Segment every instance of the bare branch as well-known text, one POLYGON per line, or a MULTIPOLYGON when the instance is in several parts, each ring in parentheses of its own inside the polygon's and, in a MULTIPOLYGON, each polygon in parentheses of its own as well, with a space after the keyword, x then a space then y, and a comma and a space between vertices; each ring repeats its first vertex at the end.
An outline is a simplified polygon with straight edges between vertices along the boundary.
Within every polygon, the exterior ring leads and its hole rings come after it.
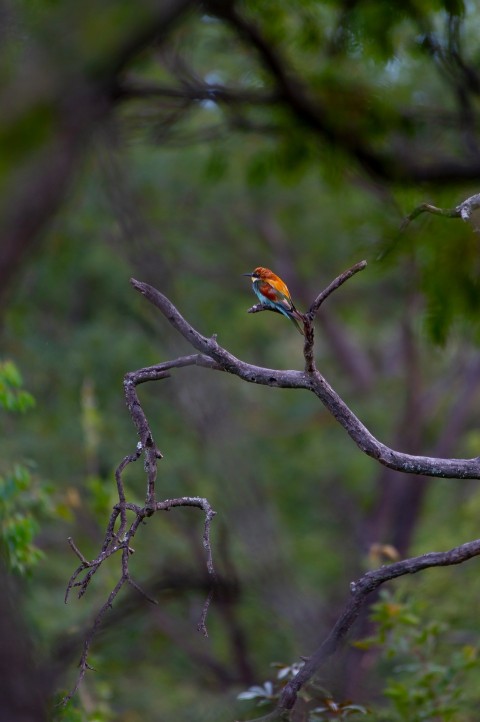
POLYGON ((384 583, 407 574, 415 574, 427 568, 456 565, 480 555, 480 538, 464 544, 445 552, 432 552, 416 557, 411 558, 368 572, 355 582, 350 583, 351 597, 333 628, 322 643, 308 659, 298 674, 288 683, 283 691, 276 714, 292 708, 296 700, 298 692, 303 686, 319 669, 324 663, 338 648, 343 641, 359 614, 369 595, 384 583))
POLYGON ((307 314, 313 320, 321 305, 330 295, 354 275, 358 272, 364 270, 367 265, 366 261, 362 260, 341 274, 336 278, 320 293, 312 304, 307 314))
POLYGON ((305 343, 304 345, 305 371, 313 373, 316 371, 314 356, 314 328, 313 323, 315 316, 321 305, 331 294, 356 273, 362 270, 367 266, 367 262, 363 260, 341 274, 329 284, 329 286, 320 293, 311 305, 304 317, 305 343))
MULTIPOLYGON (((330 309, 328 314, 322 314, 318 319, 321 325, 322 341, 327 340, 339 363, 357 389, 366 391, 372 386, 374 374, 369 357, 362 348, 330 309)), ((252 230, 259 232, 275 256, 276 267, 280 270, 279 276, 289 278, 288 286, 293 293, 292 297, 304 303, 311 295, 303 280, 299 276, 295 269, 295 262, 293 250, 293 244, 275 218, 263 211, 254 215, 252 230)), ((382 196, 382 200, 389 201, 382 196)), ((373 184, 376 190, 377 185, 373 184)))
POLYGON ((105 614, 112 606, 114 600, 120 590, 127 580, 122 576, 110 594, 107 600, 96 615, 93 624, 84 640, 83 650, 79 665, 80 670, 72 690, 66 695, 62 701, 62 706, 66 705, 75 694, 87 671, 94 669, 87 663, 88 656, 91 644, 100 626, 105 614))
POLYGON ((210 537, 210 526, 215 513, 206 499, 199 497, 184 497, 157 502, 153 510, 147 496, 146 505, 142 508, 129 504, 128 509, 135 512, 135 518, 128 529, 122 533, 123 539, 119 541, 119 534, 113 534, 114 520, 119 516, 119 503, 114 508, 106 534, 102 551, 97 558, 89 562, 81 554, 71 540, 68 541, 79 557, 83 559, 82 563, 73 574, 67 586, 66 601, 72 588, 80 587, 79 597, 84 595, 93 576, 105 560, 117 552, 121 552, 121 562, 122 572, 119 580, 106 601, 94 618, 93 624, 84 641, 83 650, 79 665, 80 670, 73 688, 69 694, 65 697, 62 703, 66 704, 76 692, 86 672, 89 668, 88 659, 91 645, 102 622, 105 614, 112 606, 115 599, 125 583, 129 584, 152 603, 156 604, 155 600, 144 591, 132 578, 129 571, 129 557, 135 551, 131 548, 130 543, 141 524, 156 511, 166 511, 179 506, 191 506, 203 509, 205 516, 205 524, 203 542, 207 557, 207 569, 211 585, 207 598, 203 605, 198 629, 207 637, 206 618, 207 613, 213 594, 213 587, 216 577, 213 565, 210 537), (86 571, 85 575, 82 580, 77 581, 81 574, 86 571))
MULTIPOLYGON (((119 501, 112 510, 100 554, 92 562, 86 559, 70 538, 69 543, 81 563, 72 575, 67 586, 66 601, 72 588, 79 588, 79 598, 86 592, 91 580, 106 559, 121 552, 121 576, 105 603, 98 612, 86 637, 80 662, 80 671, 72 691, 63 702, 70 700, 89 668, 88 657, 91 644, 107 610, 111 607, 120 590, 127 583, 153 602, 132 578, 129 571, 129 558, 134 551, 131 543, 140 525, 155 513, 180 506, 193 506, 201 509, 205 516, 203 543, 207 557, 207 570, 212 585, 203 606, 198 629, 207 636, 206 617, 213 594, 213 585, 216 579, 212 558, 210 527, 215 514, 207 499, 199 497, 182 497, 157 501, 155 486, 158 460, 163 456, 154 441, 147 418, 138 398, 136 388, 139 384, 168 378, 172 370, 194 365, 230 373, 246 381, 279 388, 295 388, 308 390, 317 396, 363 452, 390 468, 412 474, 457 478, 480 478, 480 459, 443 459, 405 454, 391 449, 377 440, 354 414, 316 369, 313 355, 314 341, 313 320, 320 306, 331 294, 356 273, 365 268, 366 262, 362 261, 341 274, 316 297, 305 317, 305 371, 269 369, 248 364, 238 359, 219 345, 215 335, 210 338, 203 336, 187 322, 168 298, 147 284, 131 279, 132 285, 160 310, 174 328, 199 352, 126 374, 124 383, 126 403, 139 437, 136 452, 123 458, 115 472, 119 501), (143 507, 127 501, 121 475, 127 465, 139 459, 143 453, 147 480, 146 500, 143 507), (135 515, 132 522, 128 523, 128 513, 135 515)), ((355 620, 368 594, 389 579, 429 567, 459 563, 480 553, 480 539, 446 553, 431 553, 368 573, 352 586, 353 597, 327 639, 307 662, 302 670, 286 688, 277 711, 280 716, 294 704, 298 690, 338 646, 355 620)))
POLYGON ((66 589, 65 602, 67 602, 72 588, 79 588, 78 598, 85 594, 94 575, 105 561, 117 552, 121 553, 121 576, 108 598, 96 615, 91 628, 85 637, 79 666, 80 670, 72 690, 61 702, 65 705, 73 697, 89 668, 88 659, 91 645, 106 613, 111 607, 122 587, 127 583, 153 604, 157 603, 131 576, 129 569, 129 558, 134 552, 131 543, 140 526, 155 513, 181 506, 199 507, 205 514, 203 538, 210 589, 202 608, 198 629, 207 637, 206 617, 213 594, 216 577, 213 562, 210 535, 211 523, 215 513, 207 499, 199 497, 182 497, 156 501, 155 484, 157 472, 157 461, 163 457, 154 441, 147 419, 136 393, 136 386, 143 383, 168 378, 169 370, 199 363, 208 367, 215 366, 210 359, 202 359, 196 354, 126 374, 124 381, 126 403, 140 439, 135 452, 124 457, 115 472, 119 501, 113 508, 99 555, 89 562, 69 537, 69 544, 81 562, 70 578, 66 589), (138 460, 143 452, 144 458, 144 467, 147 477, 147 488, 144 507, 127 502, 122 478, 122 474, 127 465, 138 460), (134 514, 133 522, 128 523, 127 511, 134 514), (120 522, 117 532, 115 528, 119 518, 120 522))
POLYGON ((403 221, 401 225, 401 231, 405 230, 409 223, 415 219, 424 212, 449 218, 460 218, 465 221, 472 221, 472 216, 474 211, 480 209, 480 194, 475 194, 465 200, 454 208, 442 209, 427 203, 423 203, 417 206, 403 221))
MULTIPOLYGON (((314 329, 313 322, 321 304, 337 289, 350 278, 358 272, 364 269, 367 265, 367 261, 361 261, 341 274, 329 284, 329 286, 320 293, 310 307, 306 314, 302 314, 303 320, 305 338, 304 347, 305 369, 308 373, 312 373, 316 371, 314 359, 314 329)), ((248 309, 248 313, 255 313, 264 311, 281 312, 275 308, 259 303, 248 309)))
POLYGON ((437 477, 466 479, 480 477, 480 458, 464 459, 448 459, 406 454, 392 449, 376 439, 316 369, 312 371, 280 370, 265 368, 243 362, 218 344, 215 336, 211 338, 204 337, 185 320, 169 299, 153 287, 131 278, 132 285, 163 313, 169 322, 200 354, 196 359, 196 364, 205 367, 230 373, 246 381, 277 388, 291 388, 304 389, 315 394, 363 452, 389 468, 407 473, 437 477))

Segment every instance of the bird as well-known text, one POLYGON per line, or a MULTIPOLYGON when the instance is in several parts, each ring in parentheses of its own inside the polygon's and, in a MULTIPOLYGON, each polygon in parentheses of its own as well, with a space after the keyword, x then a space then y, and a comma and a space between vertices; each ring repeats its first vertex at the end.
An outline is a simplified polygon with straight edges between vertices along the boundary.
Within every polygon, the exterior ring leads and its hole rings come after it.
POLYGON ((299 332, 304 335, 303 323, 304 321, 302 314, 298 312, 294 305, 288 288, 281 278, 267 268, 259 266, 249 273, 241 274, 251 278, 253 290, 259 300, 263 305, 276 310, 291 320, 294 324, 299 332))

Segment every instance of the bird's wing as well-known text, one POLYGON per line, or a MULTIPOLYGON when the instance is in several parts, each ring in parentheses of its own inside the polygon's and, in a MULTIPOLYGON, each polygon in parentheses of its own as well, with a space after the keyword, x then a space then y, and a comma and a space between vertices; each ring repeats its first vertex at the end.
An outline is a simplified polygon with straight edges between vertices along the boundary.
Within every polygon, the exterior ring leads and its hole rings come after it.
POLYGON ((287 287, 280 279, 278 281, 274 280, 264 280, 260 289, 263 294, 271 300, 284 305, 289 309, 293 308, 293 304, 287 287))

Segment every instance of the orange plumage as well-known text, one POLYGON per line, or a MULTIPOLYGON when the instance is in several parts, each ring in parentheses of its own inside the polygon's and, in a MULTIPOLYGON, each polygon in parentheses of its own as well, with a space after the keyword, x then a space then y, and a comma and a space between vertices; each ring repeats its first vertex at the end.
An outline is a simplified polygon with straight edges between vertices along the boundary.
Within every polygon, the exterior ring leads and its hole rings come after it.
POLYGON ((291 320, 295 325, 300 333, 304 334, 303 327, 303 317, 296 309, 291 298, 288 288, 281 278, 274 273, 270 269, 263 267, 258 267, 251 273, 242 275, 250 276, 252 281, 253 290, 262 304, 278 311, 291 320))

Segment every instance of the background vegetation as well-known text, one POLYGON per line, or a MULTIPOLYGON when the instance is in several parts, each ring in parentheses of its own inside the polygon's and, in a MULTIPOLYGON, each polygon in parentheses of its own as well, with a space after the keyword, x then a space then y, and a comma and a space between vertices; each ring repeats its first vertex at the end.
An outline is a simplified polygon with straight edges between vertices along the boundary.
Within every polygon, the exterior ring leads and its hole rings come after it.
MULTIPOLYGON (((476 537, 480 494, 477 481, 431 480, 390 471, 363 456, 332 418, 310 395, 248 385, 192 367, 139 391, 163 455, 157 486, 160 496, 205 495, 217 512, 213 532, 214 556, 225 586, 210 608, 208 640, 195 632, 205 587, 201 514, 184 508, 152 519, 137 538, 132 568, 141 585, 161 602, 155 608, 133 592, 118 598, 94 646, 90 672, 72 703, 63 711, 52 704, 73 685, 86 627, 117 579, 116 561, 102 568, 86 596, 63 605, 64 588, 77 562, 65 539, 71 535, 88 559, 96 555, 116 492, 113 470, 138 441, 122 397, 124 373, 190 351, 172 329, 128 284, 131 276, 158 287, 194 326, 248 362, 278 368, 303 368, 301 339, 290 324, 276 314, 245 314, 255 300, 242 273, 264 264, 283 276, 301 310, 341 271, 364 257, 370 265, 327 301, 318 320, 317 366, 364 423, 386 444, 409 453, 462 457, 479 456, 479 251, 475 224, 424 214, 399 233, 402 219, 423 201, 450 208, 479 190, 480 14, 475 3, 446 0, 407 2, 333 0, 206 2, 23 0, 1 4, 0 296, 2 300, 0 390, 0 527, 4 584, 2 635, 19 650, 14 656, 3 644, 0 664, 6 719, 201 721, 254 718, 261 694, 239 701, 237 695, 255 685, 278 684, 276 662, 285 670, 314 647, 332 626, 353 578, 390 558, 449 548, 476 537), (18 694, 19 682, 33 691, 29 700, 18 694)), ((472 564, 431 571, 391 587, 395 596, 377 600, 376 625, 360 619, 350 643, 316 682, 317 719, 354 715, 373 720, 475 720, 478 707, 478 568, 472 564), (344 708, 325 707, 329 696, 344 708)), ((143 499, 145 481, 140 462, 129 467, 125 480, 131 498, 143 499)), ((311 713, 298 707, 297 720, 311 713)))

